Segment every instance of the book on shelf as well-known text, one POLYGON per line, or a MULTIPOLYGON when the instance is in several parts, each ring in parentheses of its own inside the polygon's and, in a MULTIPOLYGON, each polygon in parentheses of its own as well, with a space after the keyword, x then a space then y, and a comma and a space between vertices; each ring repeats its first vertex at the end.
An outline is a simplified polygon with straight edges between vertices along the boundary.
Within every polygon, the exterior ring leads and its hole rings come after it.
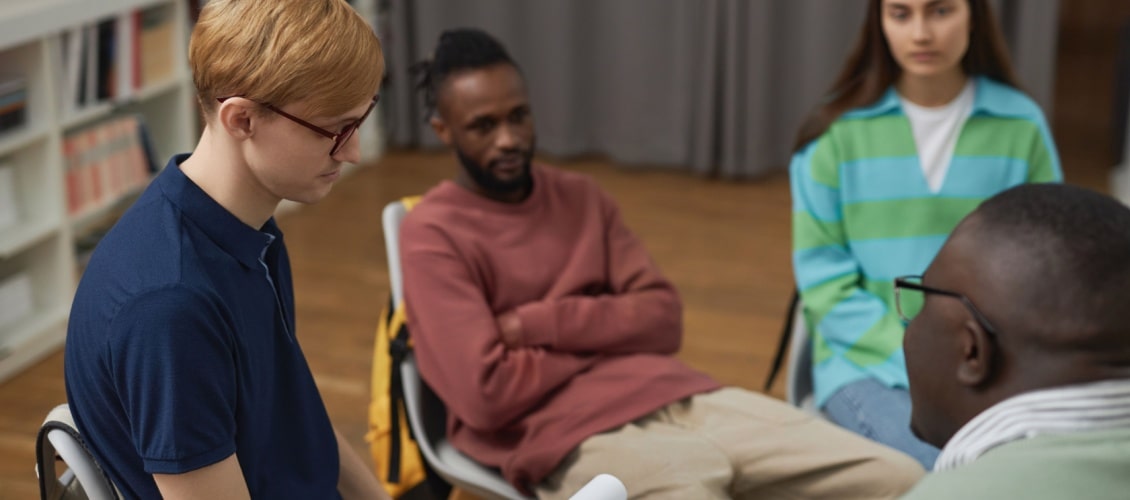
POLYGON ((0 159, 0 231, 15 225, 20 219, 16 197, 16 191, 15 186, 16 180, 15 175, 15 167, 0 159))
POLYGON ((162 5, 139 11, 138 28, 138 47, 137 61, 141 86, 148 86, 164 82, 175 76, 176 70, 173 54, 176 46, 176 33, 174 19, 174 9, 169 5, 162 5))
POLYGON ((156 168, 152 156, 147 149, 148 133, 142 119, 136 115, 125 115, 67 134, 63 140, 68 214, 73 220, 98 212, 140 191, 148 182, 156 168))
POLYGON ((160 5, 149 8, 129 11, 65 31, 61 37, 61 56, 59 92, 65 113, 72 115, 97 104, 129 101, 141 88, 161 83, 175 77, 175 35, 174 12, 169 5, 160 5))
POLYGON ((62 62, 58 67, 61 76, 58 80, 59 84, 59 97, 58 101, 62 107, 62 111, 67 115, 72 115, 77 112, 81 86, 85 81, 82 63, 84 58, 80 56, 83 47, 82 28, 77 28, 62 32, 60 43, 62 51, 58 60, 62 62))
POLYGON ((27 103, 28 97, 25 77, 13 75, 0 75, 0 134, 20 128, 27 122, 27 103))

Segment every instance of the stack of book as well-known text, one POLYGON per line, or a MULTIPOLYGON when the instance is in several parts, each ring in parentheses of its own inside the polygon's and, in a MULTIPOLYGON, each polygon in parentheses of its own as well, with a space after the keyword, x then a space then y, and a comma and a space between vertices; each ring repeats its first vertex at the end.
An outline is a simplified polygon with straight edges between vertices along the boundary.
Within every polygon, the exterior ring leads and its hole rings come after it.
POLYGON ((69 134, 64 138, 65 177, 67 189, 68 214, 74 219, 104 210, 124 198, 136 193, 146 185, 155 169, 145 128, 137 115, 122 116, 69 134))
POLYGON ((6 76, 0 75, 0 134, 22 127, 27 119, 27 95, 26 80, 19 76, 6 76))

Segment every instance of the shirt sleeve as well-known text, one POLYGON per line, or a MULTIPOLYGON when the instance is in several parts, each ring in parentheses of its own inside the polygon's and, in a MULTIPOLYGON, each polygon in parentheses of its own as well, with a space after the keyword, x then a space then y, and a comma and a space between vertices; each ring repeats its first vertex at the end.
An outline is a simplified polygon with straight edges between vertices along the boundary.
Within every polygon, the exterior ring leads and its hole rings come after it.
POLYGON ((108 346, 112 379, 129 421, 128 431, 148 473, 179 474, 213 464, 235 453, 235 422, 237 387, 235 356, 232 331, 218 302, 184 287, 172 286, 145 293, 123 306, 112 321, 108 346))
POLYGON ((901 325, 881 298, 860 287, 863 277, 860 265, 850 250, 844 230, 835 143, 826 135, 794 155, 790 167, 791 187, 793 199, 793 260, 798 289, 803 301, 806 321, 814 332, 814 363, 819 364, 831 356, 831 349, 837 346, 843 350, 856 345, 852 355, 857 363, 880 362, 889 356, 888 352, 866 352, 866 346, 874 343, 859 342, 867 337, 884 336, 891 331, 901 331, 901 325), (873 354, 874 359, 863 359, 873 354))
POLYGON ((549 394, 595 362, 596 357, 536 348, 507 348, 502 342, 494 317, 483 292, 484 287, 475 277, 455 246, 439 228, 415 222, 410 216, 402 226, 400 247, 406 309, 415 352, 422 377, 444 402, 450 412, 471 428, 488 432, 503 428, 532 409, 549 394))
POLYGON ((598 193, 604 210, 602 219, 609 280, 607 289, 594 294, 562 297, 525 304, 515 309, 521 320, 524 344, 535 346, 542 345, 557 350, 614 354, 646 352, 669 354, 678 352, 682 337, 682 305, 675 288, 665 279, 640 240, 625 225, 613 200, 603 193, 598 193))

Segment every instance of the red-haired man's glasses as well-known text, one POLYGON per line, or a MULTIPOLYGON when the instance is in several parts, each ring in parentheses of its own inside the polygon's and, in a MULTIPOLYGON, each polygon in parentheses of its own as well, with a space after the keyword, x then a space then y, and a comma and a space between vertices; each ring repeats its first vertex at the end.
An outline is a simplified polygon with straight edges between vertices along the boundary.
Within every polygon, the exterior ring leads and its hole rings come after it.
MULTIPOLYGON (((362 116, 358 119, 345 125, 340 131, 335 133, 301 119, 286 112, 270 104, 248 99, 288 119, 334 141, 333 147, 330 151, 330 156, 336 155, 344 146, 372 111, 379 100, 379 94, 374 96, 368 108, 362 116)), ((241 96, 229 96, 217 98, 218 102, 222 103, 233 97, 243 97, 241 96)))

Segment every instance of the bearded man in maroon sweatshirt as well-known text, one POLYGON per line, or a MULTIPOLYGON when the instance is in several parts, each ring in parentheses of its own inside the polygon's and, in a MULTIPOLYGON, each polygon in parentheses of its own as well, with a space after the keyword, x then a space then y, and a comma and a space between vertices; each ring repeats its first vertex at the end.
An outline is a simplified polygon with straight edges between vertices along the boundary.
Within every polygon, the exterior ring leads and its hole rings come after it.
POLYGON ((431 60, 421 64, 421 86, 436 135, 453 149, 460 168, 456 177, 431 189, 405 219, 400 234, 405 302, 421 376, 448 407, 448 437, 454 446, 486 466, 498 467, 509 482, 542 498, 566 498, 599 473, 612 473, 624 482, 632 498, 892 498, 908 490, 924 472, 913 460, 770 398, 737 388, 727 388, 674 358, 682 339, 681 303, 677 293, 621 219, 616 203, 587 177, 532 163, 536 135, 524 77, 499 43, 482 31, 465 29, 443 32, 431 60))

